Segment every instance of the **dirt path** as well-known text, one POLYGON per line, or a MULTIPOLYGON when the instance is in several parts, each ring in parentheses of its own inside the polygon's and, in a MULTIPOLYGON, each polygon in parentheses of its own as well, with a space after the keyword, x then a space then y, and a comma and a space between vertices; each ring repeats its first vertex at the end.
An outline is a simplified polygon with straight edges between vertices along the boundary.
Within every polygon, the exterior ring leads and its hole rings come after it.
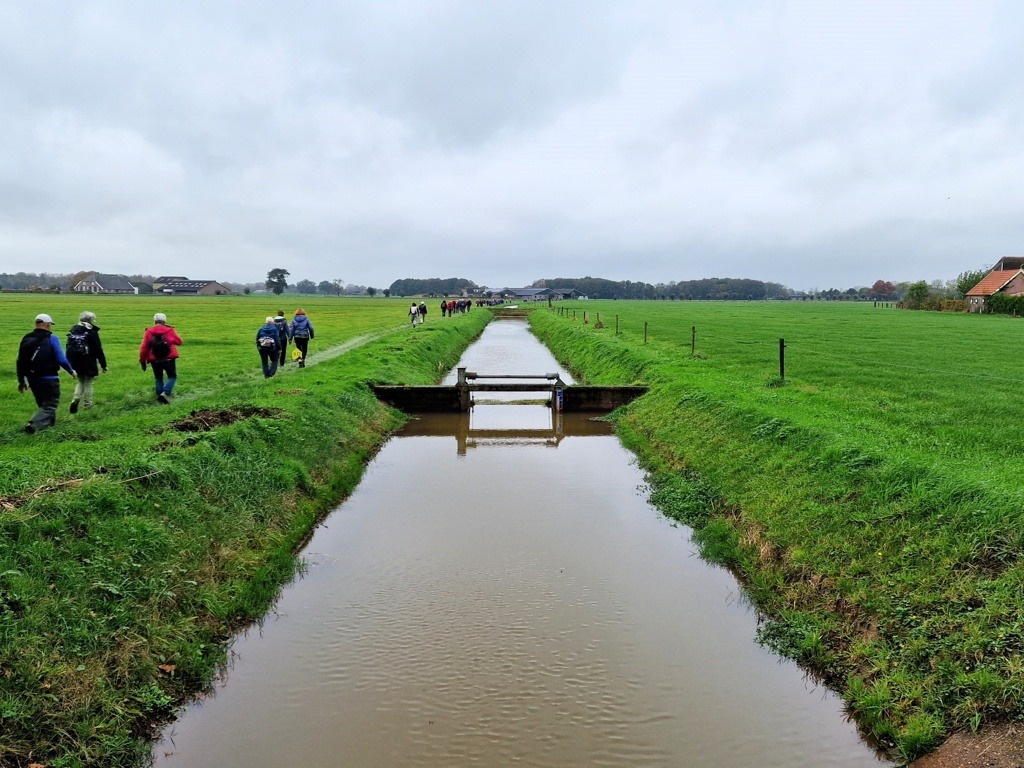
POLYGON ((910 768, 1024 768, 1024 724, 1011 724, 991 728, 976 734, 956 734, 949 739, 935 752, 911 764, 910 768))

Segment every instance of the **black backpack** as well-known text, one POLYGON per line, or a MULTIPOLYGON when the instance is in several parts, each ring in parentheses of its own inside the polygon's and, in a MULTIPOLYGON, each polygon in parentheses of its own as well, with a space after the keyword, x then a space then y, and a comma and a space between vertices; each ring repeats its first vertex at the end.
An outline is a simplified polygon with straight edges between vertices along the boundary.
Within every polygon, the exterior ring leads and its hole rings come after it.
POLYGON ((67 336, 67 340, 66 351, 68 355, 80 358, 87 358, 90 354, 89 342, 87 329, 79 324, 72 327, 67 336))
POLYGON ((162 360, 170 357, 172 346, 166 339, 164 334, 154 334, 149 345, 149 349, 153 357, 158 360, 162 360))
POLYGON ((49 334, 39 334, 34 332, 26 335, 20 343, 18 357, 18 366, 19 376, 23 372, 27 375, 33 377, 37 376, 52 375, 59 369, 57 358, 51 346, 49 334))

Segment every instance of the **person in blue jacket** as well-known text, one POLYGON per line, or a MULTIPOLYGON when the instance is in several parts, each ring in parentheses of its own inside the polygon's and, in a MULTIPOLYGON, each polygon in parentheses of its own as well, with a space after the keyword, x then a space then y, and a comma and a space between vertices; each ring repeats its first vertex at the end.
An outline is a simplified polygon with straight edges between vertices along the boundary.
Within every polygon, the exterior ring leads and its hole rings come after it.
POLYGON ((264 377, 269 378, 276 375, 281 347, 280 333, 273 317, 267 316, 264 325, 259 328, 256 334, 256 346, 260 356, 264 377))
POLYGON ((314 329, 304 309, 298 308, 295 313, 290 330, 292 341, 301 354, 298 362, 299 368, 304 368, 308 349, 309 341, 315 337, 314 329))
POLYGON ((61 367, 76 379, 77 374, 66 357, 57 336, 51 333, 53 321, 48 314, 38 314, 35 319, 35 329, 24 336, 20 344, 16 367, 19 392, 32 391, 38 410, 23 430, 28 434, 33 434, 39 430, 48 428, 56 424, 56 412, 59 404, 60 394, 59 372, 61 367))

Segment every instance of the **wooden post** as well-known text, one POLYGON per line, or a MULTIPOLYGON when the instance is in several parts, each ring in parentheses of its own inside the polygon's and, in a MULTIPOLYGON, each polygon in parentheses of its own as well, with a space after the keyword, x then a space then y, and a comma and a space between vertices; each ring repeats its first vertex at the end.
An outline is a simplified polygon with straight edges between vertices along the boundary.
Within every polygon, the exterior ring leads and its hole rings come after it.
POLYGON ((615 336, 619 335, 619 317, 617 314, 615 317, 615 336))
POLYGON ((457 367, 458 377, 456 387, 459 399, 460 411, 467 412, 471 409, 472 401, 466 374, 467 370, 466 367, 457 367))
POLYGON ((644 327, 644 345, 648 344, 647 343, 648 337, 648 324, 645 320, 644 327))
POLYGON ((695 326, 691 326, 691 356, 695 356, 696 334, 696 330, 695 326))
POLYGON ((779 338, 779 372, 780 380, 785 380, 785 345, 784 338, 779 338))

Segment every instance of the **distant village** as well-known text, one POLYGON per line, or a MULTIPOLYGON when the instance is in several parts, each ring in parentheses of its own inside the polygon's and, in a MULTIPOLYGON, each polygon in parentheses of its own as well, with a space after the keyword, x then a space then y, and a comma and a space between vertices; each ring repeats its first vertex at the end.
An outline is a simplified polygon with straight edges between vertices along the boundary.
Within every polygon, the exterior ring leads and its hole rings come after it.
MULTIPOLYGON (((273 293, 266 284, 242 285, 207 279, 193 279, 182 275, 157 277, 150 280, 121 275, 90 272, 77 274, 70 280, 46 280, 57 276, 25 276, 41 278, 34 283, 27 279, 25 287, 7 287, 0 284, 0 289, 8 291, 41 292, 69 292, 98 295, 134 295, 157 294, 169 296, 194 296, 273 293)), ((585 295, 573 288, 562 289, 541 287, 507 288, 496 291, 476 286, 467 280, 443 281, 428 280, 418 281, 395 281, 401 291, 397 292, 387 289, 381 290, 354 285, 344 286, 338 281, 323 281, 319 285, 307 280, 287 286, 282 292, 341 296, 373 296, 379 293, 385 296, 457 296, 466 297, 501 296, 522 301, 586 299, 585 295)))
POLYGON ((276 273, 287 275, 286 270, 272 270, 266 282, 244 284, 174 275, 154 277, 82 272, 72 275, 0 274, 0 292, 70 292, 86 294, 192 296, 281 293, 335 296, 368 296, 502 298, 524 302, 598 299, 697 300, 880 301, 897 303, 904 308, 979 313, 991 312, 1024 315, 1024 257, 1007 255, 990 268, 963 272, 954 280, 893 283, 878 279, 871 287, 802 291, 795 291, 776 283, 734 278, 708 278, 654 285, 630 281, 614 281, 591 277, 538 280, 528 287, 491 289, 462 278, 399 279, 386 289, 344 284, 340 280, 324 281, 299 280, 291 285, 281 278, 276 284, 269 278, 276 273))

